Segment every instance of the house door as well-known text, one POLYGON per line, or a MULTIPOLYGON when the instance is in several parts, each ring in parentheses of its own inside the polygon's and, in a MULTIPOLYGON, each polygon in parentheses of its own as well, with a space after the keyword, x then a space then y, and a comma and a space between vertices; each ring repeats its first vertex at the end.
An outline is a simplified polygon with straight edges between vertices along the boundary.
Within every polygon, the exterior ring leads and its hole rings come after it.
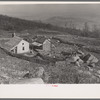
POLYGON ((17 53, 17 47, 15 47, 15 53, 17 53))

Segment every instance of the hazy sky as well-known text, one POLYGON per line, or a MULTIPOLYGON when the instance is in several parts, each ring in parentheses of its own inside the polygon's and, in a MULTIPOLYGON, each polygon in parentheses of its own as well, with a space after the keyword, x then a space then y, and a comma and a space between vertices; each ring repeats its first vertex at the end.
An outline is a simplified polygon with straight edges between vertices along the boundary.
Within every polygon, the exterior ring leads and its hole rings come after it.
POLYGON ((24 4, 26 5, 0 5, 0 14, 1 14, 17 17, 22 18, 35 20, 46 19, 50 17, 57 16, 72 16, 70 17, 76 16, 76 17, 78 16, 83 17, 81 16, 88 17, 100 17, 100 4, 30 4, 32 5, 28 4, 24 4))

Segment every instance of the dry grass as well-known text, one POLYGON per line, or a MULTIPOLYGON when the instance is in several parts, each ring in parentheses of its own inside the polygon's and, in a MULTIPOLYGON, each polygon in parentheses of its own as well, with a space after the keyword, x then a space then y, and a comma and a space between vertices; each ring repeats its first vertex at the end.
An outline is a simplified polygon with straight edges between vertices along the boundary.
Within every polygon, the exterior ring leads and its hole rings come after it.
MULTIPOLYGON (((0 49, 0 82, 3 83, 8 83, 13 80, 20 79, 18 78, 23 78, 23 75, 29 71, 29 72, 34 75, 31 77, 35 77, 34 73, 35 73, 38 67, 43 67, 45 71, 43 78, 45 82, 50 83, 58 83, 67 84, 72 83, 70 84, 76 83, 74 84, 85 83, 100 83, 100 79, 93 75, 93 73, 88 71, 88 69, 83 66, 80 68, 73 64, 68 64, 67 60, 65 61, 57 62, 57 64, 55 65, 44 65, 30 62, 25 60, 19 59, 15 57, 8 56, 4 51, 0 49)), ((72 52, 76 50, 77 48, 74 46, 66 44, 61 43, 57 43, 59 44, 56 44, 56 48, 53 48, 52 54, 56 56, 61 57, 60 53, 63 51, 68 52, 72 52)), ((65 40, 68 39, 68 41, 78 42, 83 43, 85 44, 87 39, 83 38, 83 41, 81 38, 75 39, 73 41, 73 37, 72 39, 64 37, 65 40)), ((99 65, 100 65, 100 55, 97 53, 92 53, 92 54, 98 58, 99 60, 99 61, 97 65, 96 70, 100 70, 99 65)), ((91 39, 88 40, 91 41, 95 42, 97 40, 91 39)), ((96 43, 88 43, 90 47, 90 44, 93 45, 96 43)), ((92 52, 89 51, 86 53, 90 53, 92 52)), ((97 41, 99 41, 98 39, 97 41)))

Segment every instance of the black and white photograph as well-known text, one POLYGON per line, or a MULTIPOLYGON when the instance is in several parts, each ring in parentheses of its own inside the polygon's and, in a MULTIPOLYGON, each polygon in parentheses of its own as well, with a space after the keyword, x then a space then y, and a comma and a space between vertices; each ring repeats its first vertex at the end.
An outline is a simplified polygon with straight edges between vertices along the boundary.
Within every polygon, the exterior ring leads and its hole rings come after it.
MULTIPOLYGON (((100 84, 100 3, 89 4, 87 3, 76 4, 78 3, 72 4, 47 4, 43 3, 35 4, 37 3, 27 4, 7 4, 3 3, 5 4, 0 4, 0 84, 100 84)), ((54 85, 56 87, 58 86, 54 85)))

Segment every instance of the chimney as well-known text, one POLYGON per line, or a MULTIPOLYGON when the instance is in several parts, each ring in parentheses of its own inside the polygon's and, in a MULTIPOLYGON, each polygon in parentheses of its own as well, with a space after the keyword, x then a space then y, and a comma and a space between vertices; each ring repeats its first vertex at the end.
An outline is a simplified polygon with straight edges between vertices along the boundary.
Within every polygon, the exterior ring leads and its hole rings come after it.
POLYGON ((14 33, 13 32, 12 37, 15 37, 17 35, 14 33))

